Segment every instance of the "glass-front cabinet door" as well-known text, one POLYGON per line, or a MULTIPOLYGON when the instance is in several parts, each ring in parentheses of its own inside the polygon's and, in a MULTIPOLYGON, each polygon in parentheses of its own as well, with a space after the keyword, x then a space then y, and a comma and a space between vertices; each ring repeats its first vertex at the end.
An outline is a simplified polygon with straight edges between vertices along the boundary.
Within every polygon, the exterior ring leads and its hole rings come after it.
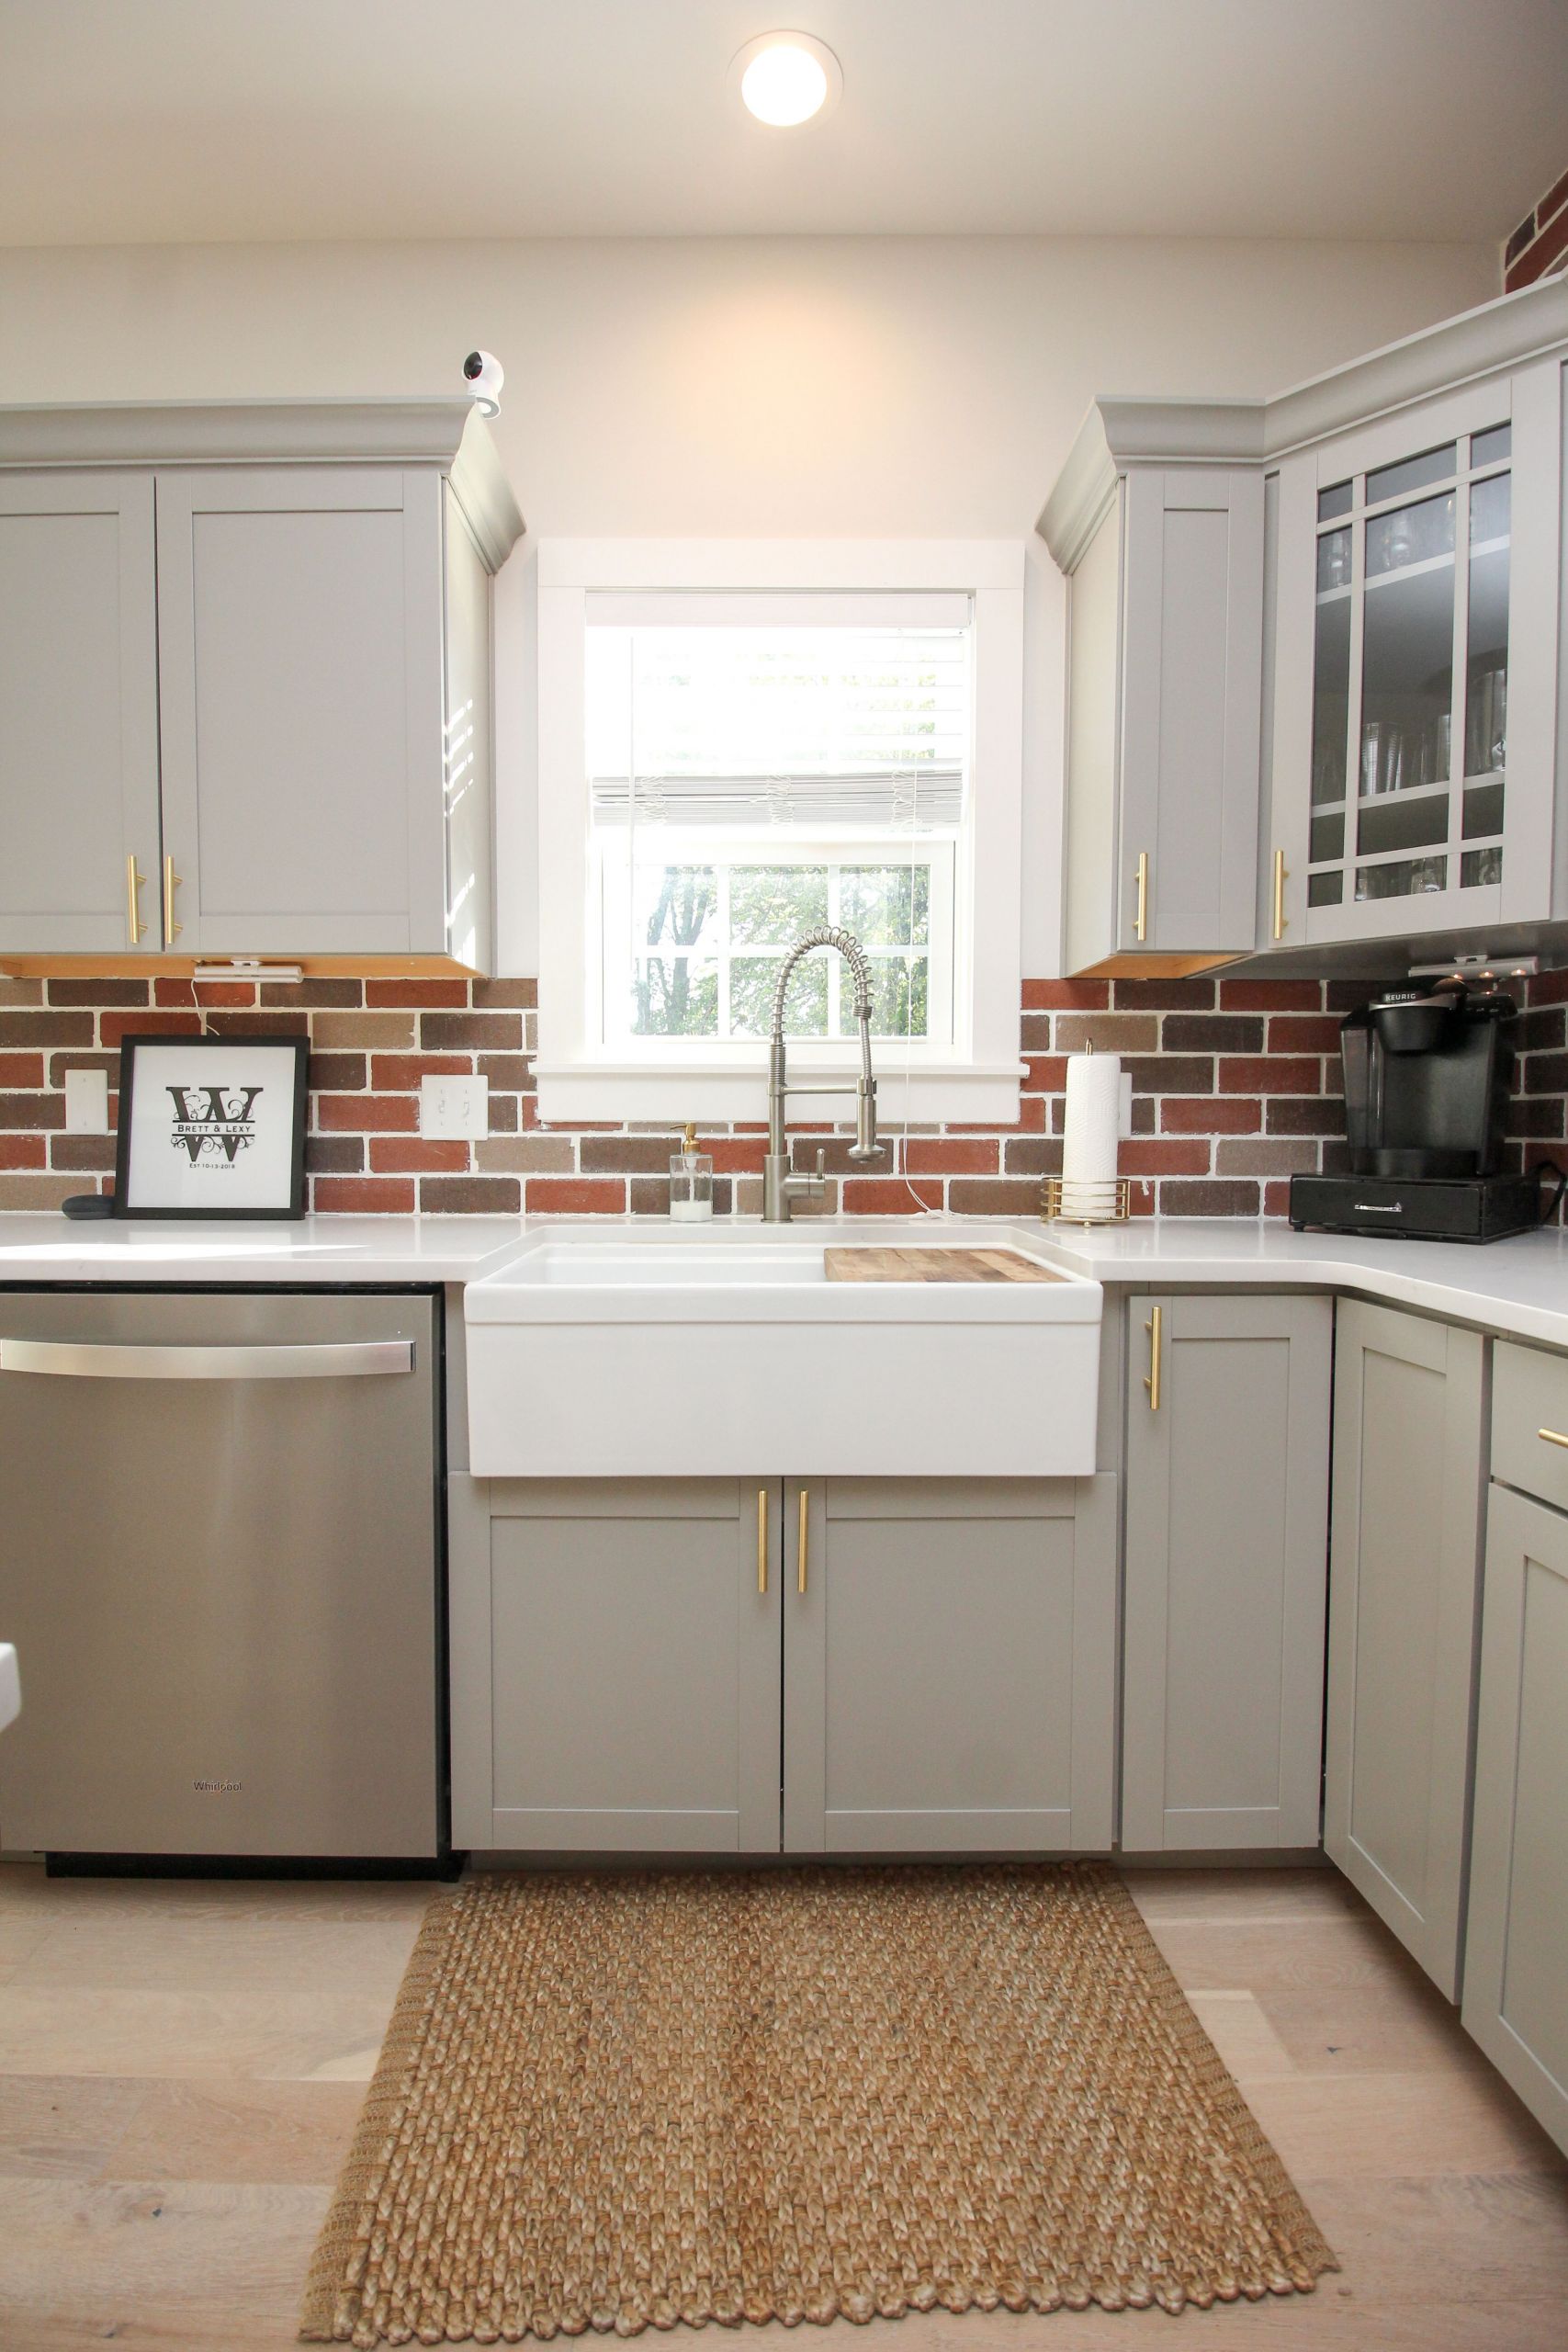
POLYGON ((1435 401, 1287 462, 1279 477, 1277 675, 1269 944, 1291 944, 1536 920, 1551 913, 1562 371, 1554 365, 1435 401))

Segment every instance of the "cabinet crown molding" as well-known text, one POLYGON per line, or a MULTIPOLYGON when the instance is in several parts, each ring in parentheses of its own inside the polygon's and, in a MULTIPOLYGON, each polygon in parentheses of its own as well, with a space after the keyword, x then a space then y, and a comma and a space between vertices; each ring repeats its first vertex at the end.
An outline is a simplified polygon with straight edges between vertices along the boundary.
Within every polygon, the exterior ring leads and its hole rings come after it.
POLYGON ((1308 446, 1434 396, 1558 352, 1568 357, 1568 275, 1561 275, 1439 322, 1264 400, 1098 398, 1090 406, 1035 526, 1062 571, 1075 569, 1121 477, 1135 466, 1264 466, 1308 446))
POLYGON ((447 475, 490 566, 498 570, 525 526, 489 430, 468 396, 458 394, 420 399, 387 398, 234 401, 15 405, 0 407, 0 468, 60 469, 359 463, 435 467, 447 475))

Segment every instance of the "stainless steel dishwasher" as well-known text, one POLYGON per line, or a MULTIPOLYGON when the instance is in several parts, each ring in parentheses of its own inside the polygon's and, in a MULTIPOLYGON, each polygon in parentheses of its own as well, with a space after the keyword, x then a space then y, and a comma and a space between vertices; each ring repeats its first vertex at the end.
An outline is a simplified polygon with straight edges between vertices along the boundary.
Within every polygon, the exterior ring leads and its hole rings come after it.
POLYGON ((438 1303, 430 1294, 121 1290, 0 1292, 0 1631, 18 1650, 26 1703, 0 1750, 0 1841, 10 1849, 45 1849, 56 1868, 130 1857, 440 1864, 446 1851, 438 1303))

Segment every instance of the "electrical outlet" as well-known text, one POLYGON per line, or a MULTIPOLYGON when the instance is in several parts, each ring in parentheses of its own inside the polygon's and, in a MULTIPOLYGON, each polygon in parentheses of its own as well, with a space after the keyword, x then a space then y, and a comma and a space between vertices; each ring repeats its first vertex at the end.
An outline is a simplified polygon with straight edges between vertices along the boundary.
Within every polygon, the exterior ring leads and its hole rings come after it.
POLYGON ((102 1134, 108 1132, 108 1077, 106 1071, 85 1069, 67 1070, 64 1079, 65 1110, 65 1128, 67 1132, 102 1134))
POLYGON ((488 1079, 480 1075, 426 1076, 422 1079, 420 1131, 424 1136, 468 1139, 483 1137, 489 1133, 488 1079))

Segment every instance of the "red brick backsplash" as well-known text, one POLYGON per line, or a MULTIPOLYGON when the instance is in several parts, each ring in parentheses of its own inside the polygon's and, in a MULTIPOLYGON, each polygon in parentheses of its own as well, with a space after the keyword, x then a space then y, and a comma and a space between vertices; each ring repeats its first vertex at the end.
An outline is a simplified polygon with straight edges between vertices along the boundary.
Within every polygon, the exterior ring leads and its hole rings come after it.
MULTIPOLYGON (((114 1138, 64 1133, 63 1076, 73 1067, 116 1070, 118 1040, 129 1029, 243 1035, 276 1028, 310 1035, 310 1129, 307 1150, 311 1205, 321 1213, 660 1215, 667 1204, 666 1164, 676 1136, 646 1122, 544 1126, 536 1114, 536 988, 531 979, 318 979, 297 984, 193 983, 181 979, 0 979, 0 1209, 46 1208, 111 1181, 114 1138), (491 1135, 474 1143, 420 1136, 417 1099, 423 1076, 475 1072, 490 1080, 491 1135)), ((1344 1157, 1337 1036, 1340 1013, 1366 995, 1365 982, 1220 978, 1024 982, 1019 1040, 1027 1069, 1017 1124, 927 1125, 895 1139, 899 1164, 861 1173, 831 1128, 797 1127, 791 1145, 797 1167, 827 1154, 829 1209, 879 1216, 927 1206, 981 1216, 1036 1212, 1043 1175, 1060 1170, 1066 1054, 1089 1045, 1122 1054, 1134 1080, 1133 1131, 1120 1155, 1137 1214, 1282 1216, 1291 1173, 1334 1168, 1344 1157)), ((1509 1125, 1514 1162, 1568 1156, 1568 971, 1530 982, 1509 1125)), ((763 1127, 759 1117, 705 1133, 720 1213, 760 1208, 763 1127)))
POLYGON ((1568 261, 1568 173, 1564 173, 1541 198, 1507 239, 1504 253, 1504 290, 1510 293, 1536 281, 1568 261))

